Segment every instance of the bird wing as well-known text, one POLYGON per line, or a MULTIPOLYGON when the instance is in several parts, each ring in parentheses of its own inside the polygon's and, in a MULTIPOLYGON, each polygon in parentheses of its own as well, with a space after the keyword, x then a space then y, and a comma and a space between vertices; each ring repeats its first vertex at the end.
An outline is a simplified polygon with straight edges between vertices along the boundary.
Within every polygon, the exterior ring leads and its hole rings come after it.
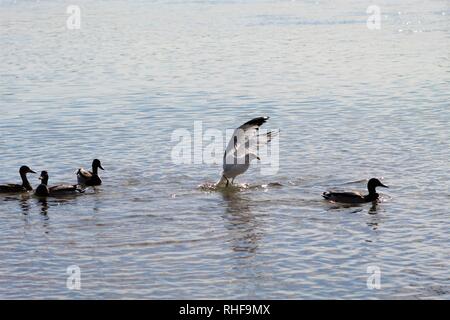
POLYGON ((259 129, 270 117, 258 117, 247 122, 236 129, 233 134, 228 144, 224 154, 224 165, 227 163, 233 163, 233 159, 243 157, 250 153, 254 153, 257 154, 259 147, 270 142, 277 132, 270 132, 262 134, 259 134, 259 129))

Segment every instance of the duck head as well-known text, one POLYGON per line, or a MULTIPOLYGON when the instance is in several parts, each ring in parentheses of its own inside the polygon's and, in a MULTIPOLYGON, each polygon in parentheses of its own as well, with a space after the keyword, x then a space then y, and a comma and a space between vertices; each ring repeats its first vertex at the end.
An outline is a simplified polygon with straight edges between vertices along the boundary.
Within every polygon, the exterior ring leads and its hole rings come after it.
POLYGON ((373 178, 369 180, 368 185, 369 194, 373 194, 376 193, 376 188, 379 187, 389 188, 389 187, 383 184, 380 180, 376 178, 373 178))

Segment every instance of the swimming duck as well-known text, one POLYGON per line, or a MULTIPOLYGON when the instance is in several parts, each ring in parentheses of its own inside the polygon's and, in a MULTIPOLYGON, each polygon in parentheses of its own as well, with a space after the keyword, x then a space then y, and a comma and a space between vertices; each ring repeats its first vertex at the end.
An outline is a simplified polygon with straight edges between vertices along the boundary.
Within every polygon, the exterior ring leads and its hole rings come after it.
POLYGON ((79 185, 90 186, 97 186, 102 184, 102 181, 98 175, 98 169, 104 170, 99 159, 94 159, 92 165, 92 171, 88 171, 83 168, 78 169, 77 174, 78 183, 79 185))
POLYGON ((0 193, 14 193, 25 192, 33 190, 33 189, 29 182, 27 178, 27 173, 31 173, 35 174, 36 173, 27 166, 21 166, 19 172, 22 180, 22 184, 12 184, 0 185, 0 193))
POLYGON ((382 187, 389 188, 374 177, 368 181, 367 187, 370 194, 364 195, 358 192, 335 192, 331 191, 325 192, 321 195, 326 199, 334 202, 349 203, 364 203, 376 201, 379 197, 379 195, 376 191, 376 187, 382 187))
POLYGON ((255 118, 243 124, 235 130, 228 144, 223 157, 223 171, 220 180, 216 183, 216 187, 227 187, 233 184, 236 177, 246 172, 249 168, 252 161, 256 159, 259 160, 258 150, 271 142, 272 138, 278 134, 278 132, 273 131, 260 134, 260 127, 269 120, 268 116, 255 118))
POLYGON ((65 195, 69 195, 77 193, 83 193, 85 190, 80 189, 78 185, 60 185, 48 187, 48 181, 49 177, 47 171, 42 171, 40 176, 41 184, 37 187, 35 191, 35 195, 44 197, 51 196, 65 195))

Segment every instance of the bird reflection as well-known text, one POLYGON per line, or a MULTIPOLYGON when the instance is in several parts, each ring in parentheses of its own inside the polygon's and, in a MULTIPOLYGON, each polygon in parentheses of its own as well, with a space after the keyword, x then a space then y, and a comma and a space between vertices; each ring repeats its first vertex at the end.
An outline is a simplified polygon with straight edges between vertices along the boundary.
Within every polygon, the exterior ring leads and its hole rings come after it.
POLYGON ((378 229, 379 225, 379 220, 380 220, 377 214, 378 209, 377 202, 373 202, 371 207, 368 211, 368 213, 370 216, 370 221, 367 222, 367 225, 374 231, 378 229))
POLYGON ((378 203, 375 201, 373 202, 372 203, 372 204, 368 212, 369 215, 372 215, 377 214, 377 207, 378 203))
POLYGON ((261 237, 262 236, 258 233, 259 227, 259 223, 252 212, 249 204, 249 200, 243 197, 236 191, 229 191, 221 193, 226 203, 225 218, 226 223, 225 227, 231 233, 231 247, 234 252, 241 253, 245 253, 244 257, 248 257, 254 255, 258 248, 258 243, 261 237))

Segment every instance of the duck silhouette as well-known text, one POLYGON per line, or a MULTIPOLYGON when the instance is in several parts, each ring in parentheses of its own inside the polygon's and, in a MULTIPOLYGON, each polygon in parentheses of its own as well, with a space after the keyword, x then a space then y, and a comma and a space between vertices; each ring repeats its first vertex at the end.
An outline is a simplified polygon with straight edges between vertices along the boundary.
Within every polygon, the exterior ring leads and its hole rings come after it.
POLYGON ((18 193, 23 192, 32 191, 33 189, 27 178, 27 173, 31 173, 35 174, 36 173, 27 166, 21 166, 19 170, 20 176, 22 180, 22 184, 10 184, 0 185, 0 193, 18 193))

